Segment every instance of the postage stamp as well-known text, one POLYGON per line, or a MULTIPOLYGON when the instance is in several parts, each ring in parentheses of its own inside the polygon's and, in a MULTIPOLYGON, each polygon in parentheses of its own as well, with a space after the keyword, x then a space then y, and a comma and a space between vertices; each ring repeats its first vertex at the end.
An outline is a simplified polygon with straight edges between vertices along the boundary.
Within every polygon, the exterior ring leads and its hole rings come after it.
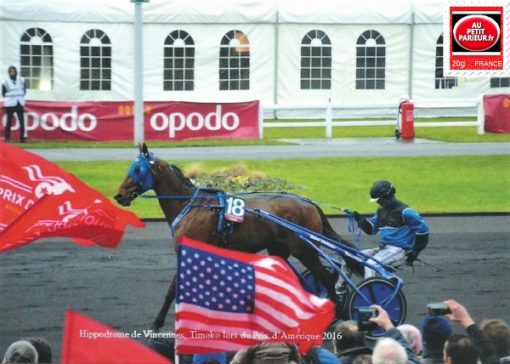
POLYGON ((510 76, 510 26, 509 18, 510 0, 483 0, 479 1, 459 0, 449 0, 444 11, 443 33, 444 37, 444 56, 445 62, 444 67, 445 75, 452 76, 466 76, 473 75, 510 76))

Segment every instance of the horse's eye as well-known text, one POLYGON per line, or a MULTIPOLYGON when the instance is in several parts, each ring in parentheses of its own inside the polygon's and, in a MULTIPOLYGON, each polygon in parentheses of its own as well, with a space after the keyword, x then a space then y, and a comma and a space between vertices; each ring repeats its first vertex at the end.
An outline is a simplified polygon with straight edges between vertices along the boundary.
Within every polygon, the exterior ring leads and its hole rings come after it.
POLYGON ((135 173, 138 174, 140 173, 140 166, 136 166, 135 169, 135 173))

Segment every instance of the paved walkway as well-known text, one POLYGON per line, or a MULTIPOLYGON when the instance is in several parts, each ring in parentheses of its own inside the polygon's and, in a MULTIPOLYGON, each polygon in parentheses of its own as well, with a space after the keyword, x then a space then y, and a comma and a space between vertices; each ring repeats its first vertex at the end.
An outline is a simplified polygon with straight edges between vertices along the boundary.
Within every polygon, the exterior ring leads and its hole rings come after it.
MULTIPOLYGON (((286 139, 281 141, 296 143, 291 145, 265 146, 235 146, 211 147, 150 148, 150 142, 148 143, 149 149, 159 157, 168 160, 260 160, 306 158, 374 156, 385 157, 397 156, 402 157, 429 156, 487 155, 510 155, 510 142, 496 143, 450 143, 419 139, 409 142, 404 141, 393 138, 348 138, 344 139, 286 139)), ((101 148, 97 149, 79 148, 45 149, 35 149, 31 151, 49 160, 56 161, 129 160, 134 160, 138 152, 137 147, 132 149, 120 148, 101 148)))

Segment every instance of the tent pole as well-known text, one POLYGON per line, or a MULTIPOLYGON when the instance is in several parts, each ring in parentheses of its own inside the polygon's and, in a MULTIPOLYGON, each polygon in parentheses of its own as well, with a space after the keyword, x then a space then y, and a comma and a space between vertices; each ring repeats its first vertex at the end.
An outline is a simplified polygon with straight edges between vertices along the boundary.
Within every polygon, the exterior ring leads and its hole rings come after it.
POLYGON ((131 0, 134 4, 135 7, 134 12, 134 144, 137 145, 144 142, 144 117, 143 94, 143 23, 142 0, 131 0))
MULTIPOLYGON (((277 10, 276 15, 275 22, 274 47, 274 71, 273 80, 274 78, 273 85, 273 103, 275 107, 278 103, 278 61, 279 55, 278 51, 279 41, 279 13, 277 10)), ((273 116, 275 119, 277 118, 276 109, 277 108, 273 108, 273 116)))
POLYGON ((411 18, 411 19, 409 39, 409 56, 408 79, 408 95, 409 99, 413 99, 413 71, 414 49, 414 28, 415 24, 414 17, 414 11, 411 17, 411 18))

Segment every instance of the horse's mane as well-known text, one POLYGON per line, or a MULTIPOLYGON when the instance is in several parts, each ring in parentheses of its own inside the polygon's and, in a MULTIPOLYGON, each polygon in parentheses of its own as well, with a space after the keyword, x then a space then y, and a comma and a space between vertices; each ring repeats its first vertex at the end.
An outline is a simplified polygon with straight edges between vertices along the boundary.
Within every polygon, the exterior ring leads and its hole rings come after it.
POLYGON ((187 187, 191 188, 195 188, 195 186, 191 181, 190 179, 185 176, 180 168, 175 165, 170 165, 170 167, 173 171, 177 178, 187 187))

